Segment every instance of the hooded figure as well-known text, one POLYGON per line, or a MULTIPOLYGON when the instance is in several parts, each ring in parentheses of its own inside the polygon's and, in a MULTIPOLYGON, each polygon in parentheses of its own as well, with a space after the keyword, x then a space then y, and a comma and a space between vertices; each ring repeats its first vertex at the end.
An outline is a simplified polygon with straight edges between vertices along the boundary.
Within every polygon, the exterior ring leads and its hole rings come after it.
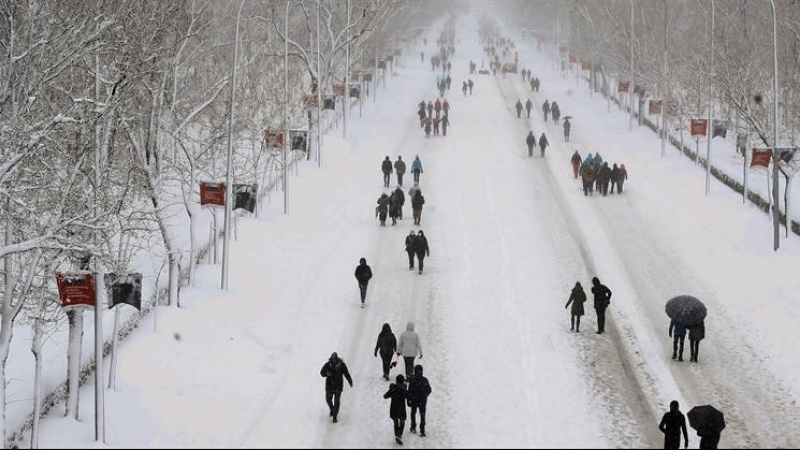
POLYGON ((398 185, 401 187, 403 186, 403 176, 406 171, 406 163, 402 160, 402 156, 398 156, 398 159, 394 163, 394 167, 397 178, 398 185))
POLYGON ((400 213, 400 208, 399 199, 396 194, 397 190, 392 191, 389 197, 389 216, 392 220, 392 225, 395 226, 399 217, 400 213))
POLYGON ((397 352, 398 356, 402 356, 404 360, 406 376, 410 378, 413 374, 414 360, 418 354, 421 360, 423 356, 423 351, 419 337, 415 330, 415 325, 413 321, 409 321, 407 324, 406 331, 401 334, 398 344, 397 352))
POLYGON ((384 187, 389 188, 390 176, 393 170, 392 167, 392 163, 388 155, 383 162, 381 167, 384 177, 384 187))
POLYGON ((684 447, 688 449, 688 436, 685 416, 681 412, 677 401, 670 402, 670 411, 664 415, 659 425, 659 429, 664 435, 664 449, 680 449, 680 437, 682 431, 684 438, 684 447))
POLYGON ((699 342, 705 338, 705 326, 703 321, 699 324, 694 326, 688 327, 691 355, 690 362, 698 362, 699 350, 699 342))
POLYGON ((415 230, 411 230, 409 234, 405 240, 405 251, 407 252, 409 260, 409 270, 414 270, 414 260, 416 241, 416 235, 414 231, 415 230))
POLYGON ((403 207, 405 203, 405 195, 399 185, 394 192, 395 199, 397 203, 398 214, 398 218, 402 220, 403 218, 403 207))
POLYGON ((515 107, 517 112, 518 118, 521 118, 521 114, 523 107, 523 105, 520 99, 517 100, 515 107))
POLYGON ((383 378, 388 381, 392 358, 397 349, 397 340, 388 323, 384 323, 382 330, 378 336, 376 346, 374 352, 375 358, 380 354, 383 370, 383 378))
POLYGON ((546 136, 544 132, 540 135, 539 141, 539 145, 542 158, 543 156, 544 158, 546 148, 549 146, 549 143, 546 136))
POLYGON ((527 118, 530 118, 530 114, 533 106, 532 101, 528 98, 525 104, 525 109, 527 114, 527 118))
MULTIPOLYGON (((429 255, 429 249, 428 242, 422 230, 420 230, 416 238, 414 248, 417 256, 418 262, 419 274, 422 274, 424 266, 424 258, 429 255)), ((416 198, 422 196, 419 193, 416 198)))
POLYGON ((419 182, 420 174, 424 173, 423 171, 423 167, 418 155, 417 155, 412 163, 411 170, 411 171, 413 175, 415 184, 419 182))
POLYGON ((579 174, 579 169, 581 165, 581 158, 579 152, 576 150, 573 154, 571 158, 571 161, 574 177, 576 180, 579 174))
POLYGON ((572 303, 571 314, 571 331, 580 332, 580 319, 584 314, 584 304, 587 300, 586 295, 580 283, 581 282, 576 282, 575 286, 572 290, 571 294, 565 307, 565 310, 572 303))
POLYGON ((419 409, 420 417, 420 436, 425 437, 426 415, 427 398, 432 392, 428 379, 423 376, 423 367, 417 364, 414 369, 414 375, 408 381, 408 403, 411 408, 411 418, 410 433, 416 433, 416 413, 419 409))
POLYGON ((557 102, 554 101, 551 106, 551 112, 554 123, 557 124, 559 123, 560 115, 560 109, 557 103, 557 102))
POLYGON ((542 106, 542 111, 544 116, 544 120, 546 123, 548 119, 548 115, 550 112, 550 105, 548 100, 546 100, 542 106))
POLYGON ((406 387, 404 375, 397 375, 395 383, 390 384, 389 389, 384 395, 384 399, 391 399, 390 408, 390 418, 393 420, 395 440, 399 445, 403 445, 402 437, 407 416, 406 405, 408 397, 408 393, 406 387))
POLYGON ((590 289, 594 296, 594 307, 597 313, 598 329, 597 334, 600 334, 604 333, 605 323, 605 314, 606 310, 610 304, 610 298, 612 297, 612 293, 609 288, 602 284, 601 284, 599 278, 595 277, 592 279, 593 287, 590 289))
POLYGON ((366 258, 361 258, 360 263, 355 270, 354 276, 357 279, 361 295, 362 309, 364 306, 365 300, 368 283, 373 275, 371 269, 367 264, 366 258))
POLYGON ((334 351, 329 359, 323 366, 319 374, 326 379, 325 385, 326 397, 326 401, 329 407, 333 423, 337 423, 340 404, 341 395, 343 391, 344 381, 345 378, 352 389, 353 383, 347 367, 343 360, 342 361, 334 351))
POLYGON ((620 175, 620 171, 616 163, 612 165, 614 166, 611 170, 611 186, 610 191, 613 195, 614 192, 614 188, 618 185, 620 175))
POLYGON ((569 139, 571 127, 571 123, 570 123, 568 118, 565 118, 565 120, 563 126, 564 132, 565 142, 569 142, 569 139))
POLYGON ((529 131, 529 133, 525 141, 528 148, 529 157, 532 157, 532 151, 537 142, 535 137, 533 133, 533 131, 529 131))
POLYGON ((379 218, 381 226, 385 226, 386 218, 388 213, 390 200, 387 194, 383 193, 377 201, 378 206, 376 208, 376 214, 379 218))
POLYGON ((420 225, 421 221, 421 215, 423 206, 425 202, 424 196, 419 188, 415 185, 417 187, 417 191, 413 196, 411 200, 414 222, 415 225, 420 225))

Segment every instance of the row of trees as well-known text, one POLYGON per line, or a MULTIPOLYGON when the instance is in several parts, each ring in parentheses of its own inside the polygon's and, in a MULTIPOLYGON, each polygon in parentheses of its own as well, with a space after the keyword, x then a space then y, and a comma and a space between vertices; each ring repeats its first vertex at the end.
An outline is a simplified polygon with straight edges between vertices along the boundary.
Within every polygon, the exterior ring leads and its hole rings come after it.
MULTIPOLYGON (((0 3, 0 214, 2 273, 0 277, 0 433, 6 442, 6 371, 15 327, 30 323, 34 328, 34 353, 40 362, 42 334, 70 326, 68 415, 76 417, 83 317, 80 311, 69 312, 69 320, 59 311, 53 274, 56 270, 85 269, 122 273, 149 271, 136 265, 137 255, 159 247, 167 260, 170 304, 176 304, 181 265, 194 277, 198 183, 202 179, 221 180, 226 169, 225 150, 234 39, 234 20, 240 1, 164 0, 9 0, 0 3), (179 237, 190 234, 188 249, 179 237)), ((274 165, 275 153, 262 145, 265 129, 283 130, 283 89, 284 39, 290 40, 290 127, 308 129, 313 140, 319 119, 304 108, 302 98, 318 89, 329 92, 332 84, 344 81, 346 48, 366 62, 391 54, 403 42, 405 30, 430 20, 415 14, 415 3, 393 0, 292 0, 289 37, 283 35, 285 0, 244 0, 234 121, 234 175, 237 183, 261 183, 267 170, 274 165), (321 31, 317 47, 317 14, 321 31)))

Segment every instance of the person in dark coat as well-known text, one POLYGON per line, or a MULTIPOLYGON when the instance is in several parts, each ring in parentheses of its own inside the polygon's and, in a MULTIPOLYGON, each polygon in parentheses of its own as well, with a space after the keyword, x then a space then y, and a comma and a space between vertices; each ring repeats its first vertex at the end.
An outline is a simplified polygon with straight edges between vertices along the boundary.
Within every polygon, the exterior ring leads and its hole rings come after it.
POLYGON ((535 82, 532 78, 529 83, 531 88, 531 91, 535 92, 535 82))
MULTIPOLYGON (((610 191, 613 195, 615 186, 618 186, 620 175, 620 170, 617 165, 618 164, 613 164, 613 166, 611 170, 611 178, 610 176, 611 184, 610 191)), ((617 190, 619 191, 619 187, 617 190)))
POLYGON ((394 168, 397 178, 398 186, 403 187, 403 177, 406 171, 406 163, 402 160, 402 156, 398 156, 398 159, 394 163, 394 168))
POLYGON ((597 315, 598 329, 597 334, 603 334, 605 330, 605 316, 606 310, 610 304, 610 299, 612 296, 611 290, 606 286, 600 283, 600 281, 596 276, 592 279, 593 287, 590 289, 594 297, 594 307, 597 315))
POLYGON ((554 101, 551 106, 551 113, 554 123, 557 124, 559 123, 560 115, 560 109, 557 103, 557 102, 554 101))
POLYGON ((686 418, 680 411, 678 401, 672 401, 670 404, 670 411, 664 415, 659 425, 659 429, 664 435, 664 449, 680 449, 680 437, 682 432, 684 438, 684 448, 688 448, 688 435, 686 425, 686 418))
POLYGON ((581 282, 576 282, 575 287, 572 289, 571 294, 565 307, 565 310, 572 303, 571 314, 571 330, 580 333, 580 321, 585 312, 584 309, 584 304, 587 300, 586 295, 580 283, 581 282))
POLYGON ((546 136, 544 132, 540 136, 539 140, 539 144, 541 156, 544 157, 546 148, 549 146, 549 143, 546 136))
POLYGON ((549 113, 550 113, 550 105, 548 100, 546 100, 542 106, 542 110, 544 117, 544 121, 547 122, 549 113))
POLYGON ((376 346, 374 352, 375 357, 380 356, 382 361, 383 377, 388 382, 392 359, 397 349, 397 340, 388 323, 384 323, 381 333, 378 336, 376 346))
POLYGON ((520 99, 519 98, 515 105, 516 110, 517 112, 518 118, 521 118, 521 114, 523 107, 523 105, 520 99))
POLYGON ((467 97, 468 85, 466 81, 464 81, 462 87, 462 91, 466 99, 466 97, 467 97))
POLYGON ((392 191, 389 197, 389 216, 392 220, 392 225, 396 226, 399 216, 401 207, 400 208, 399 199, 396 195, 396 191, 392 191))
POLYGON ((621 164, 620 169, 620 174, 618 182, 618 193, 622 194, 623 190, 623 185, 626 180, 627 180, 628 176, 628 174, 624 164, 621 164))
POLYGON ((337 423, 340 407, 341 395, 343 391, 344 381, 345 378, 352 389, 353 383, 345 362, 338 357, 337 353, 334 352, 328 361, 323 366, 319 374, 326 379, 325 383, 326 401, 329 408, 333 423, 337 423))
POLYGON ((430 138, 432 128, 431 124, 432 122, 430 118, 427 118, 425 121, 424 132, 425 130, 425 136, 426 138, 430 138))
POLYGON ((368 284, 373 275, 371 269, 367 264, 366 258, 361 258, 360 263, 355 270, 354 275, 358 282, 360 292, 362 307, 364 306, 368 284))
POLYGON ((389 186, 391 173, 393 172, 392 163, 388 155, 383 162, 381 167, 384 177, 384 187, 388 188, 389 186))
MULTIPOLYGON (((422 230, 419 230, 418 235, 415 242, 415 253, 417 257, 419 274, 423 273, 424 262, 424 258, 430 255, 428 242, 422 230)), ((421 194, 418 194, 417 197, 421 196, 421 194)))
POLYGON ((414 231, 415 230, 411 230, 409 234, 405 240, 405 251, 407 252, 409 260, 409 270, 414 270, 414 260, 416 240, 416 235, 414 231))
POLYGON ((425 200, 421 190, 418 190, 416 194, 412 197, 411 201, 412 205, 414 221, 414 225, 420 225, 421 221, 421 216, 422 210, 425 200))
POLYGON ((612 175, 612 171, 609 167, 607 162, 604 162, 598 174, 598 180, 600 187, 601 193, 602 191, 603 196, 607 196, 608 192, 609 183, 611 179, 612 175))
POLYGON ((429 101, 428 101, 427 105, 427 109, 428 115, 429 118, 433 116, 433 111, 434 107, 433 102, 429 101))
POLYGON ((427 117, 426 116, 425 108, 424 107, 418 111, 418 116, 420 120, 420 124, 421 128, 424 128, 426 121, 427 117))
POLYGON ((418 409, 420 416, 420 436, 425 437, 427 399, 432 391, 428 379, 423 376, 423 367, 417 364, 414 368, 414 375, 409 379, 408 394, 408 404, 411 409, 411 416, 410 433, 416 433, 416 414, 418 409))
POLYGON ((450 90, 451 86, 452 80, 451 76, 448 73, 448 75, 445 81, 446 81, 447 90, 450 90))
POLYGON ((681 362, 683 361, 684 344, 687 331, 686 326, 671 320, 669 331, 669 335, 673 340, 673 352, 672 359, 681 362))
POLYGON ((569 142, 570 131, 571 129, 571 124, 568 118, 565 118, 563 125, 564 132, 565 142, 569 142))
POLYGON ((699 351, 699 347, 700 341, 705 338, 705 326, 703 321, 700 324, 688 327, 690 346, 691 357, 690 358, 690 362, 698 362, 699 351))
POLYGON ((439 118, 440 116, 442 105, 440 100, 438 99, 437 99, 434 105, 435 115, 436 113, 436 118, 439 118))
POLYGON ((376 208, 376 214, 379 218, 380 222, 380 226, 386 226, 386 220, 388 213, 390 200, 388 195, 384 193, 377 201, 378 206, 376 208))
POLYGON ((470 95, 474 94, 473 93, 474 82, 470 79, 468 79, 467 83, 469 90, 470 95))
POLYGON ((525 141, 528 148, 529 157, 532 157, 532 151, 535 146, 537 142, 536 138, 533 133, 533 131, 530 131, 525 141))
POLYGON ((399 445, 403 445, 402 437, 407 417, 406 405, 408 398, 408 392, 405 383, 405 377, 400 373, 396 378, 396 383, 390 384, 388 391, 383 395, 384 399, 391 399, 390 408, 390 418, 393 420, 395 440, 399 445))
POLYGON ((405 195, 402 189, 399 186, 395 189, 394 194, 397 204, 397 213, 398 213, 397 217, 401 220, 403 219, 403 207, 405 203, 405 195))
POLYGON ((570 161, 571 161, 572 168, 573 170, 574 178, 577 179, 579 174, 579 170, 582 162, 581 156, 577 150, 576 149, 572 156, 570 161))
POLYGON ((540 87, 540 81, 537 76, 535 79, 535 90, 538 94, 540 87))
POLYGON ((532 101, 528 98, 525 104, 525 108, 527 116, 527 118, 530 118, 531 111, 533 106, 532 101))
POLYGON ((442 134, 443 136, 447 136, 447 130, 450 125, 450 123, 449 118, 447 114, 444 114, 441 120, 442 134))
POLYGON ((699 449, 717 449, 721 438, 721 430, 713 428, 702 427, 696 431, 700 438, 699 449))

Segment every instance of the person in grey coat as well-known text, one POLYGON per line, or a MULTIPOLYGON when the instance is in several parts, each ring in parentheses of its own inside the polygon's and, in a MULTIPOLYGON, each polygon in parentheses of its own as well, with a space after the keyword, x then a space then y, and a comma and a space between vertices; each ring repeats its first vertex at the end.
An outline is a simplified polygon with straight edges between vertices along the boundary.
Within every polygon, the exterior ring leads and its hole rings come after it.
POLYGON ((410 378, 414 372, 414 360, 418 354, 421 360, 423 357, 423 350, 419 336, 415 331, 415 324, 412 320, 407 323, 406 331, 401 334, 398 344, 397 349, 398 356, 402 356, 404 360, 406 376, 410 378))
POLYGON ((576 282, 575 286, 572 290, 567 304, 565 305, 565 309, 572 304, 571 313, 571 330, 580 333, 580 322, 581 318, 585 313, 584 308, 584 304, 587 300, 586 295, 580 283, 581 282, 576 282))
POLYGON ((402 156, 398 156, 398 159, 394 162, 394 166, 395 172, 397 176, 397 182, 400 187, 404 186, 403 185, 403 177, 406 171, 406 163, 402 160, 402 156))

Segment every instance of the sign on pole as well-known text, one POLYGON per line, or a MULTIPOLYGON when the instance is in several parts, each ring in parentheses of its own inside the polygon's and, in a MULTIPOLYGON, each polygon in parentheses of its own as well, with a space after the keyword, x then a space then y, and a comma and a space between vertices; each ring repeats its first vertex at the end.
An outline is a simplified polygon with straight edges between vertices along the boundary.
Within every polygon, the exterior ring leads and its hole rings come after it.
POLYGON ((256 204, 258 188, 258 184, 234 184, 233 187, 234 200, 233 209, 244 209, 251 213, 254 213, 256 204))
POLYGON ((201 206, 206 205, 212 205, 225 206, 226 188, 226 183, 208 182, 200 182, 200 200, 201 206))
POLYGON ((723 121, 714 119, 713 121, 712 138, 719 136, 725 139, 727 136, 727 124, 723 121))
POLYGON ((89 306, 94 306, 96 302, 96 293, 94 279, 94 274, 87 272, 70 272, 68 273, 56 272, 56 279, 61 305, 64 308, 82 305, 89 306))
POLYGON ((582 70, 591 70, 591 63, 589 62, 582 62, 581 65, 582 70))
POLYGON ((386 69, 386 61, 384 58, 380 58, 378 61, 377 66, 378 69, 386 69))
POLYGON ((649 114, 652 115, 660 115, 662 112, 662 100, 650 100, 649 103, 649 114))
POLYGON ((307 139, 308 133, 304 130, 290 130, 289 134, 290 140, 290 149, 294 151, 304 151, 304 152, 308 150, 308 144, 307 139))
POLYGON ((264 144, 265 148, 282 148, 284 145, 284 139, 283 132, 275 132, 267 130, 265 131, 264 144))
POLYGON ((349 97, 351 98, 360 99, 360 85, 358 84, 350 84, 349 87, 349 97))
POLYGON ((307 109, 313 109, 317 108, 319 104, 317 95, 305 95, 303 101, 306 108, 307 109))
POLYGON ((125 275, 118 275, 114 273, 108 273, 104 278, 107 295, 109 296, 109 304, 111 309, 120 304, 127 304, 141 311, 142 287, 142 275, 137 273, 125 275))
POLYGON ((707 127, 708 123, 707 119, 691 119, 690 124, 690 134, 692 137, 699 136, 705 136, 707 133, 707 127))
POLYGON ((767 148, 761 149, 757 148, 753 148, 752 151, 751 167, 760 166, 769 167, 772 157, 772 148, 767 148))
POLYGON ((335 96, 344 97, 346 93, 346 88, 344 84, 334 84, 332 87, 335 96))
POLYGON ((331 95, 326 95, 323 100, 323 110, 335 110, 335 96, 331 95))
POLYGON ((618 84, 618 92, 622 93, 623 92, 629 92, 630 82, 628 81, 620 81, 618 84))

